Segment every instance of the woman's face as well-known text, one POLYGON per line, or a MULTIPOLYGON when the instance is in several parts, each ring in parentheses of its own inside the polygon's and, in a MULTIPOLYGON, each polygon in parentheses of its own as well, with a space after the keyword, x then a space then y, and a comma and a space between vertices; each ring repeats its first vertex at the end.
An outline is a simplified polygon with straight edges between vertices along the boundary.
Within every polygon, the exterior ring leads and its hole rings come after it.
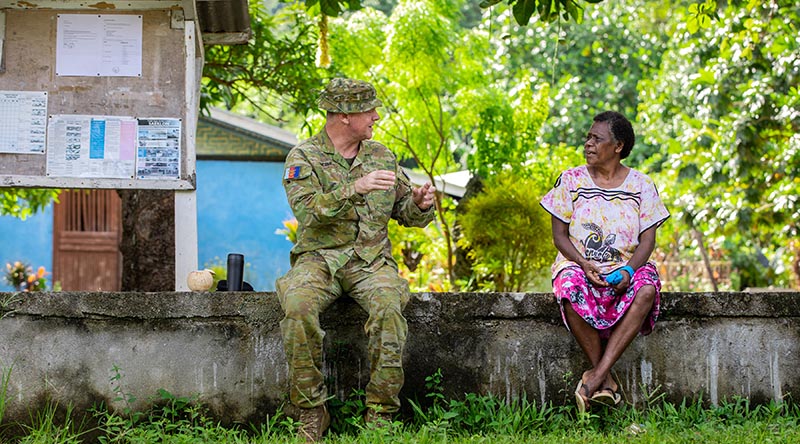
POLYGON ((609 122, 594 122, 586 137, 584 145, 584 156, 588 165, 603 165, 611 163, 619 163, 620 159, 620 155, 623 146, 622 142, 615 140, 610 130, 609 122))

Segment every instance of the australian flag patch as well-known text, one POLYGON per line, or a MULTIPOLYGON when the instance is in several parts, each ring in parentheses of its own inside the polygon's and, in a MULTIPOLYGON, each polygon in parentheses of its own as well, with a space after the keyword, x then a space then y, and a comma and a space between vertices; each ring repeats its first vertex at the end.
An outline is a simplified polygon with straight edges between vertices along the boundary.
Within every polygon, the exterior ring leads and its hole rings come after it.
POLYGON ((293 167, 287 167, 285 170, 284 179, 292 179, 296 178, 300 176, 301 168, 300 166, 295 166, 293 167))

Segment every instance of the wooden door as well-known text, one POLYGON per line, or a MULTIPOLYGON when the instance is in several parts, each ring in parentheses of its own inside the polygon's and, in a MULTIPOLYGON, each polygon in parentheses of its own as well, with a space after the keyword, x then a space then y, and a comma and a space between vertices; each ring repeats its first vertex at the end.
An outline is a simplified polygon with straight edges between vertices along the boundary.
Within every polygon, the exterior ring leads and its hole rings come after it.
POLYGON ((119 291, 121 284, 121 271, 122 261, 119 247, 121 239, 121 202, 116 190, 64 190, 60 195, 58 204, 54 205, 53 248, 53 282, 60 282, 64 291, 119 291))

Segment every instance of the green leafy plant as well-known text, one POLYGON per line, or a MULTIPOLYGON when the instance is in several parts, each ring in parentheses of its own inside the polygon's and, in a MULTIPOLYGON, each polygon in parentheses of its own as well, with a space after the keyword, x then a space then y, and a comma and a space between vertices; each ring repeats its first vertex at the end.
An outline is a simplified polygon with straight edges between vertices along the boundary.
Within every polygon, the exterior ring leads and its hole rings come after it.
POLYGON ((133 411, 133 404, 137 399, 133 394, 124 391, 122 383, 122 370, 118 365, 113 364, 111 369, 112 375, 109 379, 114 396, 112 403, 122 403, 121 414, 110 411, 108 406, 102 405, 91 410, 98 423, 98 429, 104 432, 106 436, 99 436, 98 441, 102 444, 117 442, 125 442, 132 429, 134 429, 143 416, 141 412, 133 411))
POLYGON ((249 436, 243 436, 241 441, 237 439, 235 442, 251 443, 254 442, 272 443, 295 433, 300 424, 285 413, 283 409, 279 408, 274 415, 267 415, 264 421, 258 426, 250 425, 250 432, 249 436))
POLYGON ((111 370, 113 374, 110 378, 111 387, 115 396, 112 401, 122 406, 118 413, 109 410, 103 406, 92 410, 99 424, 98 428, 105 434, 97 439, 100 443, 161 442, 165 437, 176 435, 195 437, 202 437, 206 431, 217 427, 206 414, 206 408, 197 402, 197 397, 179 397, 164 389, 159 389, 155 397, 148 399, 151 407, 143 412, 133 409, 138 398, 123 389, 121 368, 114 363, 111 370))
POLYGON ((37 213, 45 209, 47 205, 54 201, 58 203, 58 196, 61 190, 53 189, 10 188, 4 188, 0 193, 0 215, 10 215, 24 220, 28 217, 37 213))
POLYGON ((331 416, 331 429, 337 433, 350 434, 356 434, 361 426, 362 419, 367 409, 365 401, 365 391, 361 389, 353 389, 349 396, 343 401, 333 396, 328 402, 328 405, 331 416))
POLYGON ((167 390, 159 389, 155 396, 148 398, 148 407, 141 411, 134 411, 129 408, 136 399, 130 394, 124 392, 120 386, 119 368, 114 366, 112 380, 113 390, 116 395, 115 400, 125 402, 125 407, 119 411, 110 410, 103 405, 91 410, 98 425, 93 431, 100 434, 96 441, 102 444, 121 443, 238 443, 242 444, 291 442, 297 423, 287 416, 280 410, 273 415, 267 415, 264 421, 257 426, 251 424, 248 431, 237 425, 223 427, 209 416, 207 407, 199 401, 197 396, 186 397, 176 396, 167 390))
POLYGON ((796 67, 800 60, 800 43, 796 37, 800 11, 795 3, 786 1, 719 2, 715 10, 706 2, 690 11, 679 7, 671 20, 674 28, 658 69, 653 76, 640 82, 640 102, 638 119, 642 124, 643 139, 649 144, 662 147, 647 160, 647 165, 655 174, 664 200, 685 236, 683 248, 694 249, 692 231, 700 232, 707 243, 721 249, 728 258, 733 260, 742 286, 770 284, 783 287, 800 283, 800 250, 792 247, 800 232, 799 168, 800 164, 800 116, 796 111, 800 103, 800 89, 797 85, 796 67), (713 26, 687 29, 685 22, 701 16, 712 18, 713 26))
POLYGON ((558 392, 564 395, 562 402, 566 406, 569 402, 569 400, 574 399, 574 386, 573 384, 574 376, 572 371, 569 371, 562 375, 562 386, 558 392))
POLYGON ((523 72, 520 76, 522 80, 514 88, 514 93, 509 97, 506 91, 495 91, 492 97, 487 94, 486 101, 493 104, 481 110, 478 114, 478 121, 474 133, 474 148, 467 160, 467 166, 472 173, 482 178, 487 178, 503 173, 528 176, 526 165, 544 150, 536 142, 549 111, 549 86, 546 82, 538 86, 532 80, 533 76, 528 72, 523 72))
POLYGON ((444 437, 448 435, 473 435, 482 434, 489 430, 494 434, 506 436, 528 436, 534 433, 556 430, 572 420, 567 416, 573 407, 555 407, 550 404, 538 406, 524 398, 503 399, 491 394, 466 393, 461 399, 449 399, 444 396, 443 374, 440 368, 435 373, 425 378, 426 395, 431 405, 425 409, 417 402, 409 401, 414 412, 414 421, 425 431, 444 437))
POLYGON ((12 293, 4 296, 0 300, 0 319, 2 319, 14 312, 15 310, 8 308, 13 304, 21 300, 17 294, 12 293))
MULTIPOLYGON (((528 25, 533 15, 537 14, 540 20, 547 22, 559 20, 567 21, 571 19, 579 23, 583 21, 583 9, 582 2, 578 0, 506 0, 506 2, 513 12, 514 17, 517 23, 522 26, 528 25)), ((504 1, 502 0, 483 0, 480 4, 481 8, 490 8, 504 1)), ((598 3, 604 0, 584 0, 588 3, 598 3)))
POLYGON ((428 424, 434 433, 446 436, 450 428, 450 420, 457 416, 457 413, 448 411, 446 399, 444 394, 443 375, 441 368, 437 368, 435 373, 425 378, 426 397, 431 405, 427 408, 423 408, 422 405, 411 400, 409 402, 415 414, 415 421, 420 424, 428 424))
MULTIPOLYGON (((408 227, 401 227, 396 221, 390 220, 388 227, 389 237, 392 244, 392 254, 398 264, 400 275, 409 282, 410 290, 417 292, 440 292, 449 291, 453 288, 448 277, 448 246, 440 224, 432 223, 424 228, 408 227)), ((452 210, 455 205, 452 199, 442 198, 443 215, 452 227, 455 220, 455 214, 452 210)))
POLYGON ((138 399, 131 393, 125 392, 122 385, 122 369, 114 363, 111 370, 113 373, 109 380, 111 384, 112 390, 115 396, 112 401, 115 403, 123 403, 122 412, 126 415, 134 415, 134 424, 137 420, 139 418, 135 416, 132 406, 138 399))
POLYGON ((238 108, 246 112, 264 117, 271 121, 282 121, 289 110, 304 116, 309 110, 316 108, 317 95, 323 85, 320 71, 314 69, 318 34, 316 24, 300 5, 282 5, 278 7, 271 7, 261 2, 249 2, 249 12, 252 37, 245 45, 210 45, 205 49, 201 93, 201 109, 207 111, 211 105, 223 105, 228 109, 238 108))
POLYGON ((549 238, 550 228, 550 216, 540 208, 539 202, 544 193, 539 181, 502 174, 487 182, 483 192, 472 197, 465 203, 466 208, 459 218, 463 236, 459 243, 470 249, 469 255, 474 262, 473 268, 485 283, 485 288, 499 291, 527 291, 538 276, 548 273, 549 265, 555 256, 555 249, 549 238))
POLYGON ((3 419, 7 406, 7 400, 8 388, 11 376, 13 366, 7 368, 3 368, 0 371, 0 424, 2 424, 3 419))
POLYGON ((716 1, 712 0, 706 0, 705 3, 695 3, 688 6, 689 14, 686 21, 687 30, 693 34, 702 28, 707 28, 711 26, 714 15, 715 17, 716 1))
POLYGON ((82 437, 83 433, 84 424, 80 423, 76 424, 72 419, 73 413, 73 408, 70 404, 65 408, 63 420, 59 420, 58 407, 58 403, 52 401, 48 401, 44 409, 33 414, 31 418, 31 425, 25 425, 23 426, 27 431, 26 435, 18 442, 22 444, 80 444, 84 441, 82 437))

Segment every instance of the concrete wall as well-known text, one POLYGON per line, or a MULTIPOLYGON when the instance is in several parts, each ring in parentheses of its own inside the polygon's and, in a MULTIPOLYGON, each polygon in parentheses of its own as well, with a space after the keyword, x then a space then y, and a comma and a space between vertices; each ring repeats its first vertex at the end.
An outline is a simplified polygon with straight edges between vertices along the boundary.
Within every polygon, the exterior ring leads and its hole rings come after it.
MULTIPOLYGON (((139 408, 161 387, 178 396, 198 395, 222 421, 261 421, 285 400, 287 372, 278 325, 282 315, 274 293, 66 293, 0 294, 0 370, 12 367, 4 422, 29 420, 29 411, 40 407, 48 398, 71 403, 80 411, 100 401, 110 402, 116 397, 110 381, 113 365, 120 366, 122 391, 136 396, 139 408)), ((637 338, 614 369, 629 402, 641 402, 648 393, 658 389, 671 400, 702 397, 713 402, 736 395, 747 396, 755 402, 778 400, 800 389, 800 323, 800 293, 757 293, 677 294, 664 294, 662 317, 651 336, 637 338)), ((525 396, 538 402, 572 402, 571 390, 587 363, 562 323, 551 294, 445 294, 417 293, 405 311, 411 328, 405 359, 407 380, 402 396, 425 400, 425 378, 441 367, 446 395, 456 397, 468 392, 491 393, 508 398, 525 396)), ((326 332, 326 374, 330 377, 332 393, 342 398, 365 385, 368 377, 363 329, 366 316, 350 299, 342 299, 321 317, 326 332)))

